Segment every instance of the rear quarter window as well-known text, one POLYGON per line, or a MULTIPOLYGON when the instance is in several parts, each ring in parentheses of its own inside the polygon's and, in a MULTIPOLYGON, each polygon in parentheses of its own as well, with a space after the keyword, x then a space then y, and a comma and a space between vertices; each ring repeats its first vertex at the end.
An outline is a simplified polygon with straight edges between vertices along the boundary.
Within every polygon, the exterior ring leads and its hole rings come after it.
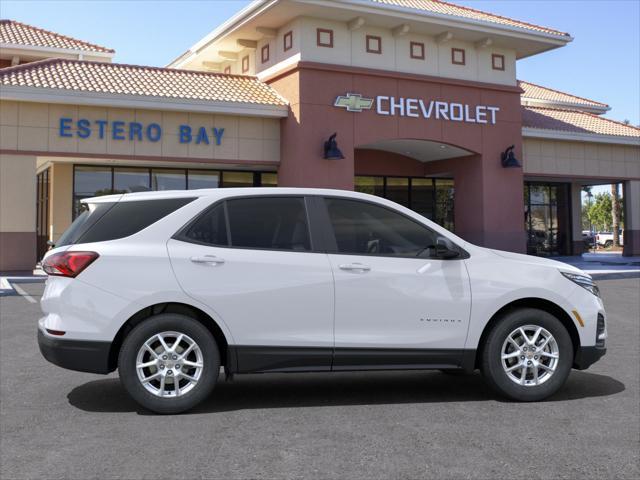
POLYGON ((122 201, 114 204, 89 227, 79 235, 74 243, 91 243, 119 239, 132 235, 153 224, 159 220, 194 200, 194 198, 174 198, 166 199, 135 201, 122 201))

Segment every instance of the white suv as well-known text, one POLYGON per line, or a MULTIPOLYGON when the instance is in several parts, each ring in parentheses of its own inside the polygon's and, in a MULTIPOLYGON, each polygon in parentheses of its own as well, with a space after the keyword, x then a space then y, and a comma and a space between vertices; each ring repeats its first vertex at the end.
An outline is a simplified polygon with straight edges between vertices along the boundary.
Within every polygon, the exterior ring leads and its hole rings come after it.
POLYGON ((481 370, 490 386, 508 398, 526 401, 541 400, 561 388, 572 368, 585 369, 605 353, 605 314, 597 287, 588 275, 564 263, 474 246, 412 211, 390 201, 360 193, 322 189, 250 188, 140 193, 107 196, 85 200, 86 208, 42 261, 49 276, 41 304, 45 315, 39 322, 38 340, 42 354, 48 361, 73 370, 106 374, 118 368, 123 386, 136 401, 154 412, 171 413, 188 410, 212 393, 222 365, 228 375, 243 373, 404 369, 481 370))

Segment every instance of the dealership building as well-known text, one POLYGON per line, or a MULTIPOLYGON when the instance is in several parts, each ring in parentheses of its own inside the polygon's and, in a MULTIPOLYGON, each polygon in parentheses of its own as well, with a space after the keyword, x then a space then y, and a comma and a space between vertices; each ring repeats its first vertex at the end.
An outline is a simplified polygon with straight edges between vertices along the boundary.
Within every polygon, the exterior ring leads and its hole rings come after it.
POLYGON ((417 0, 256 0, 163 68, 115 63, 113 50, 9 19, 0 22, 0 271, 29 270, 79 213, 81 199, 104 194, 151 190, 269 186, 323 187, 359 190, 392 199, 447 227, 471 243, 541 256, 582 253, 581 193, 584 186, 617 183, 624 185, 624 255, 640 255, 640 129, 602 117, 610 108, 605 104, 516 79, 517 60, 565 46, 573 40, 568 33, 439 1, 417 0))

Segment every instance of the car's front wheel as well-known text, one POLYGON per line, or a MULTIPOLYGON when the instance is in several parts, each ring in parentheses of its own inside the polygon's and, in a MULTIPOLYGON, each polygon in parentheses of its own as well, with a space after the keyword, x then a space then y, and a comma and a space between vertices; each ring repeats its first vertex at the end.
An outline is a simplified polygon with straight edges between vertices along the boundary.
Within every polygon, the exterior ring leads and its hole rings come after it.
POLYGON ((132 398, 145 408, 158 413, 179 413, 190 409, 206 398, 212 391, 219 375, 220 359, 218 348, 212 335, 202 324, 192 318, 177 314, 160 314, 147 319, 135 327, 126 337, 119 354, 118 367, 121 382, 132 398))
POLYGON ((536 401, 541 400, 553 394, 565 383, 573 364, 573 345, 568 332, 562 322, 549 313, 538 309, 527 308, 513 311, 501 318, 490 331, 482 348, 481 369, 489 385, 500 394, 514 400, 523 401, 536 401))

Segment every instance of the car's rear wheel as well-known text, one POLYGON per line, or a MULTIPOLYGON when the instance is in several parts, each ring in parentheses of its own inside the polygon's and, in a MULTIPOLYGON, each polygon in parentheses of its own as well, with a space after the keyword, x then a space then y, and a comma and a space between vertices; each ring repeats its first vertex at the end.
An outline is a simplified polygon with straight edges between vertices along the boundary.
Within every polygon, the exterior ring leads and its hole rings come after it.
POLYGON ((604 247, 607 248, 611 248, 613 245, 613 241, 611 240, 606 240, 604 244, 604 247))
POLYGON ((192 318, 177 314, 161 314, 149 318, 135 327, 126 337, 119 354, 118 367, 122 384, 130 395, 143 407, 158 413, 178 413, 191 409, 210 394, 218 378, 220 363, 219 351, 212 335, 202 324, 192 318))
POLYGON ((534 401, 541 400, 555 393, 565 382, 570 372, 573 362, 573 345, 568 332, 560 320, 549 313, 538 309, 527 308, 513 311, 505 315, 493 327, 487 336, 482 350, 481 369, 489 385, 500 394, 511 399, 521 401, 534 401))

